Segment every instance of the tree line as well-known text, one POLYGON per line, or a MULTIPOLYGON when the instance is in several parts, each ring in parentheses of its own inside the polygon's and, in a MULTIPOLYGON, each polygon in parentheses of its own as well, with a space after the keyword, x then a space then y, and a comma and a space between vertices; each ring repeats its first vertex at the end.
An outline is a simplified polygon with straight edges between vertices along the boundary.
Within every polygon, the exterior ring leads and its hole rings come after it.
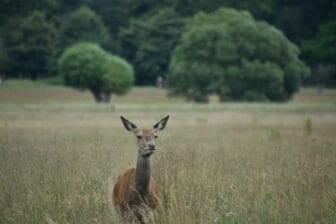
MULTIPOLYGON (((219 8, 224 7, 249 12, 253 21, 264 21, 282 31, 288 39, 297 46, 288 51, 296 52, 291 56, 303 61, 311 68, 312 73, 310 77, 304 74, 301 78, 313 84, 329 84, 335 80, 336 42, 336 2, 329 0, 282 1, 278 0, 263 1, 259 0, 222 0, 210 1, 188 0, 166 0, 162 1, 146 0, 141 1, 133 0, 36 0, 32 1, 10 0, 1 0, 0 5, 0 73, 9 78, 27 78, 36 79, 56 76, 59 72, 58 61, 60 57, 68 47, 80 42, 88 42, 98 44, 106 51, 125 59, 134 67, 135 83, 139 85, 154 84, 158 75, 165 77, 168 73, 177 74, 178 66, 175 60, 182 57, 181 48, 192 43, 193 37, 189 42, 188 35, 191 21, 201 13, 210 14, 215 13, 219 8)), ((273 58, 272 54, 281 54, 282 50, 256 57, 258 61, 247 60, 239 62, 239 66, 260 71, 264 58, 273 58)), ((276 67, 269 65, 278 77, 282 77, 286 72, 280 75, 279 71, 285 69, 280 67, 286 64, 278 61, 276 67)), ((242 98, 262 98, 265 93, 257 94, 248 93, 242 98)), ((217 30, 208 32, 213 35, 223 37, 231 34, 221 32, 217 30)), ((222 97, 226 99, 227 86, 222 85, 220 90, 222 97)), ((307 70, 298 64, 291 69, 302 68, 299 73, 306 74, 307 70)), ((220 42, 218 46, 208 46, 202 50, 209 50, 220 47, 220 42)), ((208 86, 200 92, 208 92, 214 86, 208 86)), ((274 98, 288 98, 284 92, 274 98)), ((167 77, 170 85, 174 85, 174 78, 167 77)), ((210 36, 206 35, 202 37, 206 44, 210 36)), ((277 40, 276 36, 269 35, 270 39, 277 40)), ((192 98, 199 98, 195 92, 192 98)), ((190 50, 193 51, 194 45, 190 45, 190 50)), ((255 45, 252 40, 247 44, 255 45)), ((262 29, 264 33, 269 33, 266 29, 262 29)), ((230 70, 230 74, 235 74, 234 70, 230 70)), ((277 48, 272 44, 270 48, 277 48)))

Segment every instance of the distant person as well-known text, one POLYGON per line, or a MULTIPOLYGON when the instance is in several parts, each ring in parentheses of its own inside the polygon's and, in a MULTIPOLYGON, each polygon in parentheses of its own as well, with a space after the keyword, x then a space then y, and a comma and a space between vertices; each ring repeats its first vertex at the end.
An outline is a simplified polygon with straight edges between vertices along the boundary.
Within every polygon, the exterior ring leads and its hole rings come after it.
POLYGON ((163 86, 163 79, 161 75, 158 75, 156 80, 156 84, 158 88, 162 88, 163 86))

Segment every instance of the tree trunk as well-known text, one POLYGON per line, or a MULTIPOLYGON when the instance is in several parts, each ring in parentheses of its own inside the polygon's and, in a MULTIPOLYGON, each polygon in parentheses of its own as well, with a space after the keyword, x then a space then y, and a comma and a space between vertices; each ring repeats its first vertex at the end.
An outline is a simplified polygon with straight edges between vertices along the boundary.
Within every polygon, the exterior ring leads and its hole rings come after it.
POLYGON ((110 102, 111 93, 109 92, 103 92, 101 93, 103 100, 103 102, 108 103, 110 102))
POLYGON ((91 90, 92 95, 93 95, 96 102, 99 103, 109 103, 110 101, 110 99, 111 93, 106 91, 101 91, 91 90))

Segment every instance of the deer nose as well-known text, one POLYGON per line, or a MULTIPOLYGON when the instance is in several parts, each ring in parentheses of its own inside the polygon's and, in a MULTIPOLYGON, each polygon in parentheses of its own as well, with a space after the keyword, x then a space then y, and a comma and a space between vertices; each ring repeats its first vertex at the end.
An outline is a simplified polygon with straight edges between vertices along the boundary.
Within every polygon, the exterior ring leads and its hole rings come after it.
POLYGON ((153 144, 148 144, 149 149, 151 150, 155 150, 155 145, 153 144))

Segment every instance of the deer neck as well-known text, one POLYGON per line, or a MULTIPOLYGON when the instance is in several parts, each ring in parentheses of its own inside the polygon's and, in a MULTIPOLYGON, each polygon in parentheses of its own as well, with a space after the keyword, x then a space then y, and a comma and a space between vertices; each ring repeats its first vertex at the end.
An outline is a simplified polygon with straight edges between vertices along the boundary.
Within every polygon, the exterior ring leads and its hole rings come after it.
POLYGON ((135 177, 135 187, 137 192, 141 194, 145 194, 148 193, 150 178, 150 156, 144 156, 139 153, 138 152, 138 157, 137 161, 135 177))

